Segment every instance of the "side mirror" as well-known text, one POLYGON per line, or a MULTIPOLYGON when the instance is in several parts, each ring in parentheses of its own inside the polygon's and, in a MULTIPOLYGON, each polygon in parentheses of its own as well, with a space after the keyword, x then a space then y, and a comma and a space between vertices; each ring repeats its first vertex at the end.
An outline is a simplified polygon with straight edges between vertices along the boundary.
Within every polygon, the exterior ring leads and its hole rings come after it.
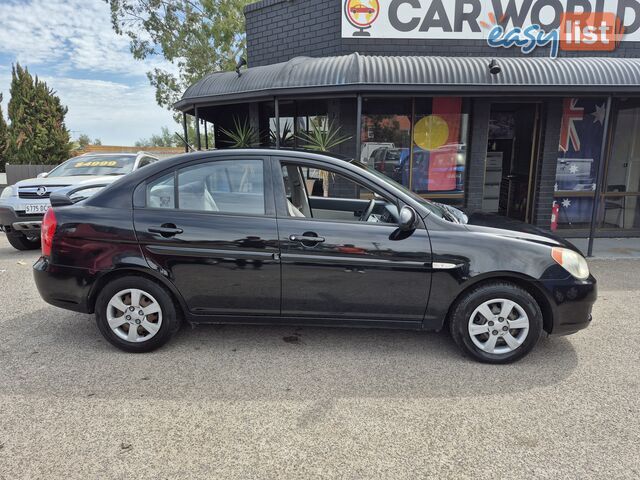
POLYGON ((46 178, 48 176, 49 172, 42 172, 37 175, 37 178, 46 178))
POLYGON ((400 211, 399 218, 398 226, 401 231, 408 231, 416 229, 417 215, 414 209, 408 206, 403 206, 400 211))

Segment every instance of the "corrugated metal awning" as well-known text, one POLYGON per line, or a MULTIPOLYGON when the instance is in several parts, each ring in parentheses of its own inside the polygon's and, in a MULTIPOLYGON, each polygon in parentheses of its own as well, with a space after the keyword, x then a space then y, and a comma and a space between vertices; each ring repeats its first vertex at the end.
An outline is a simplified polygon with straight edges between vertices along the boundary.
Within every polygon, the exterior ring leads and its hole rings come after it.
POLYGON ((273 95, 300 95, 367 92, 460 93, 512 94, 525 93, 537 94, 582 93, 640 93, 640 59, 601 57, 553 58, 539 57, 504 57, 495 59, 502 70, 498 75, 491 75, 488 66, 493 58, 481 57, 435 57, 367 56, 355 54, 332 57, 297 57, 286 62, 242 70, 240 78, 235 72, 223 72, 210 74, 186 90, 181 100, 174 105, 181 111, 190 111, 194 105, 212 105, 237 101, 247 101, 273 95))

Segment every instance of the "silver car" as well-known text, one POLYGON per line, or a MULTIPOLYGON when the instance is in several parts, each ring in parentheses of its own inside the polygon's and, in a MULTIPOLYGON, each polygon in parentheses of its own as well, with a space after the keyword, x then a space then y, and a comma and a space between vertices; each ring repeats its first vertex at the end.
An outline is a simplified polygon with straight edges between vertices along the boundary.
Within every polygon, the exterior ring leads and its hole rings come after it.
POLYGON ((6 187, 0 195, 0 230, 4 231, 10 244, 19 251, 40 248, 40 229, 42 218, 50 205, 49 198, 52 192, 70 186, 95 185, 105 185, 110 183, 132 171, 158 161, 156 157, 144 152, 132 153, 87 154, 73 158, 59 165, 49 172, 40 174, 37 178, 19 181, 14 185, 6 187))

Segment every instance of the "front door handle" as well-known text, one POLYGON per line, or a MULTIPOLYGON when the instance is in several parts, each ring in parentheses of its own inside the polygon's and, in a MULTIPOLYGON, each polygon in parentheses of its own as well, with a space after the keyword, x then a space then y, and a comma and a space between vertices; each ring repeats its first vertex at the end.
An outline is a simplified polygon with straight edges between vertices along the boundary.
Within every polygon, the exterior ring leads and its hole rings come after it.
POLYGON ((293 234, 289 236, 289 240, 293 242, 312 243, 321 243, 325 241, 324 237, 315 236, 301 235, 295 235, 293 234))
POLYGON ((151 233, 157 233, 161 235, 166 238, 179 234, 183 234, 183 229, 179 228, 172 224, 164 224, 159 227, 151 227, 147 229, 151 233))

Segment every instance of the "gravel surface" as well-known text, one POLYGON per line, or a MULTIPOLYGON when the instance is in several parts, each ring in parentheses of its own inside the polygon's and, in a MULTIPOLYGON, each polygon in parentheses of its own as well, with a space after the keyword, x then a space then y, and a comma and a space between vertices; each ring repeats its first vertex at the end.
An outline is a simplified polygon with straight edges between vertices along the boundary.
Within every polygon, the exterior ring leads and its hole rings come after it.
POLYGON ((446 334, 382 330, 236 326, 185 328, 167 346, 152 354, 132 355, 118 351, 102 339, 91 316, 68 312, 45 304, 36 292, 30 269, 38 253, 13 251, 2 235, 0 246, 0 479, 175 478, 267 479, 272 478, 441 478, 640 479, 640 261, 594 261, 590 263, 601 284, 592 327, 573 336, 544 338, 532 354, 513 366, 487 366, 462 357, 446 334))

